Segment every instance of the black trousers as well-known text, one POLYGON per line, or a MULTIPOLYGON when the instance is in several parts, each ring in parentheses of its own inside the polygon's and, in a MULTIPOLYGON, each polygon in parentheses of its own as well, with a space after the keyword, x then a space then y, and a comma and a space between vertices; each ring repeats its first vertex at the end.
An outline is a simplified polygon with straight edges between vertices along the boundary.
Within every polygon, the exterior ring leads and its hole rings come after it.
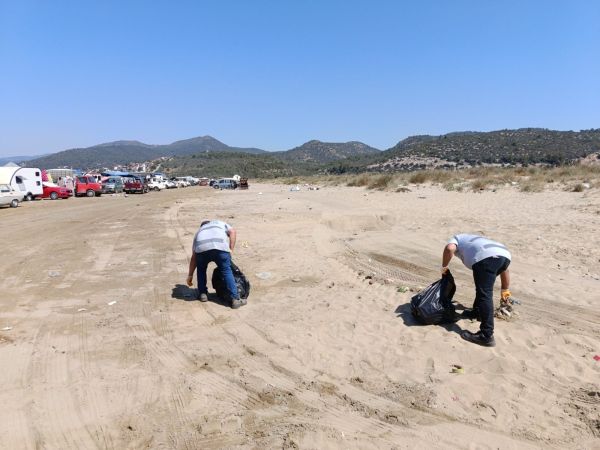
POLYGON ((473 307, 474 310, 478 310, 481 318, 480 330, 486 338, 492 337, 494 332, 494 319, 493 296, 493 290, 496 277, 506 270, 510 264, 510 260, 501 256, 494 257, 489 257, 476 263, 472 267, 476 293, 475 301, 473 307))

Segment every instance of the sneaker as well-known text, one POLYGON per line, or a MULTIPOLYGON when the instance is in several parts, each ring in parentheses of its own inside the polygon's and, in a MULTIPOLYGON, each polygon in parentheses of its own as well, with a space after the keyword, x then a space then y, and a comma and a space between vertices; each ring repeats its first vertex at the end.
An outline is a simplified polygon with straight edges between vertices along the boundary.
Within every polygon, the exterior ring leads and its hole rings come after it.
POLYGON ((473 343, 483 346, 488 347, 493 347, 496 345, 494 337, 487 338, 483 335, 481 331, 475 333, 465 330, 461 331, 461 337, 466 340, 473 343))
POLYGON ((208 301, 208 297, 206 293, 201 293, 198 299, 201 302, 206 302, 208 301))
POLYGON ((231 308, 233 309, 237 309, 246 304, 247 303, 243 300, 239 299, 233 299, 232 301, 231 308))

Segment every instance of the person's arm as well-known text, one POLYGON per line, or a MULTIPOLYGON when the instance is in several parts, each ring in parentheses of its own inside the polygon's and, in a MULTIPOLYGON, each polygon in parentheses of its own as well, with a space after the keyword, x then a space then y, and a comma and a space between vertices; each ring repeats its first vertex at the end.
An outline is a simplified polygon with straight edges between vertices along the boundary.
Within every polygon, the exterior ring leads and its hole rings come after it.
POLYGON ((230 228, 228 232, 229 236, 229 247, 231 251, 233 251, 235 246, 236 240, 236 230, 232 228, 230 228))
POLYGON ((192 286, 193 284, 193 277, 196 267, 196 256, 195 252, 192 252, 192 256, 191 256, 189 265, 187 281, 188 286, 192 286))
POLYGON ((448 269, 448 266, 451 260, 455 253, 457 248, 456 244, 451 243, 446 245, 443 251, 442 260, 442 274, 445 274, 448 269))
POLYGON ((501 300, 508 303, 511 296, 511 293, 509 289, 510 287, 510 273, 508 269, 505 270, 505 271, 500 274, 501 284, 501 300))

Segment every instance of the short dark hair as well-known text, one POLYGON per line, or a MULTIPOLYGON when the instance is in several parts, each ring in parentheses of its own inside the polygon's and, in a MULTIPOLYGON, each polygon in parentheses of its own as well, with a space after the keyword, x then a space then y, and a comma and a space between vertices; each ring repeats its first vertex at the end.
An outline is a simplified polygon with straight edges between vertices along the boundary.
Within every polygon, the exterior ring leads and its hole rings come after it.
POLYGON ((201 226, 203 226, 211 221, 209 220, 205 220, 201 222, 201 226))

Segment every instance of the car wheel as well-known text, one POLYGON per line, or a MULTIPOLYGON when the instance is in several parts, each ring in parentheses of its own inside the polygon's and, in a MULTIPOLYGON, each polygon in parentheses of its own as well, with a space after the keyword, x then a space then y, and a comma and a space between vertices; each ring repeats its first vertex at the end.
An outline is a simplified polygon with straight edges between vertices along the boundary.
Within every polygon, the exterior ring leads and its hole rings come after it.
POLYGON ((32 201, 33 199, 33 197, 31 193, 29 193, 25 195, 24 198, 25 201, 32 201))
POLYGON ((50 197, 52 200, 56 200, 58 198, 58 194, 55 192, 51 192, 50 197))
POLYGON ((86 191, 86 196, 89 197, 93 197, 95 196, 95 192, 91 189, 86 191))
POLYGON ((19 201, 17 199, 13 199, 10 204, 10 207, 15 208, 19 206, 19 201))

